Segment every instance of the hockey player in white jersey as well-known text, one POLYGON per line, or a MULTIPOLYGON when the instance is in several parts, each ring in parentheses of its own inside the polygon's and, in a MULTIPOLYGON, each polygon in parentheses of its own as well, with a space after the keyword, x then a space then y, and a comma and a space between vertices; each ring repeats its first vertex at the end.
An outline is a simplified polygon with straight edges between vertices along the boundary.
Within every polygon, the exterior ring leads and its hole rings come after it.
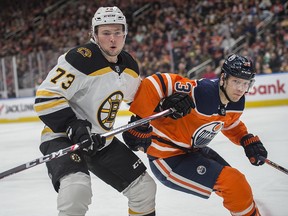
POLYGON ((155 216, 155 202, 156 184, 146 171, 146 167, 134 153, 115 137, 104 140, 98 135, 113 129, 116 115, 122 101, 128 102, 132 101, 141 81, 137 63, 128 53, 122 50, 124 46, 127 33, 126 18, 118 7, 100 7, 96 12, 92 20, 91 41, 84 45, 76 47, 59 57, 57 64, 49 73, 47 77, 37 90, 34 108, 38 115, 45 125, 42 135, 40 150, 44 155, 49 154, 77 143, 85 141, 82 149, 51 161, 46 164, 55 190, 58 192, 57 207, 60 216, 85 216, 92 196, 90 172, 94 174, 128 198, 129 215, 146 216, 155 216))

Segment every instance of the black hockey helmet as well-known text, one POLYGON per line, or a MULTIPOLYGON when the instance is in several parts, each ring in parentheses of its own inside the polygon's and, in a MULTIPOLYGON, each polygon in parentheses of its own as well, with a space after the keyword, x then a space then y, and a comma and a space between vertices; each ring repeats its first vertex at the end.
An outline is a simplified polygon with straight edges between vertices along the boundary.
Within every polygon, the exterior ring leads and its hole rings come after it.
POLYGON ((234 54, 230 54, 223 64, 221 71, 221 72, 225 74, 225 78, 229 77, 226 75, 231 75, 235 77, 247 80, 250 80, 254 78, 255 76, 255 71, 253 63, 249 58, 240 55, 234 54))

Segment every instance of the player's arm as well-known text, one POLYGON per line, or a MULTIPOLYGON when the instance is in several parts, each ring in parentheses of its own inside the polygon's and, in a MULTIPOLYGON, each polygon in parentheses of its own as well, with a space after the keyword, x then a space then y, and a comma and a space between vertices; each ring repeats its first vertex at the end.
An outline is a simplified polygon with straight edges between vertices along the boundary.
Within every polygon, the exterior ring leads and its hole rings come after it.
MULTIPOLYGON (((147 78, 143 80, 137 92, 133 102, 129 110, 136 114, 132 116, 129 123, 150 115, 154 112, 161 111, 172 108, 174 111, 170 116, 171 118, 176 119, 181 118, 185 116, 191 112, 191 109, 195 107, 194 103, 189 92, 190 91, 185 92, 177 91, 173 88, 176 86, 175 81, 171 75, 158 74, 147 78)), ((127 131, 122 134, 123 138, 126 143, 132 150, 137 151, 139 148, 145 152, 151 143, 151 137, 152 127, 146 124, 127 131)), ((178 90, 182 89, 183 85, 180 81, 178 90)))
MULTIPOLYGON (((188 94, 176 92, 169 96, 165 98, 159 102, 157 109, 164 110, 172 108, 175 111, 169 116, 176 120, 185 116, 190 113, 192 108, 195 108, 194 102, 188 94)), ((152 137, 151 138, 152 132, 152 128, 148 123, 132 129, 127 131, 123 132, 122 136, 126 144, 134 151, 142 150, 142 151, 146 152, 151 143, 152 137)), ((140 117, 136 115, 137 116, 132 115, 129 123, 142 119, 140 117)))
POLYGON ((228 126, 228 129, 222 131, 224 135, 228 137, 230 140, 236 144, 241 145, 244 149, 245 153, 249 160, 252 165, 258 166, 264 164, 264 163, 259 157, 261 156, 265 158, 267 158, 268 153, 267 152, 263 144, 259 138, 259 137, 247 132, 247 129, 245 125, 242 121, 238 120, 232 125, 230 125, 230 129, 228 126))
POLYGON ((34 108, 40 119, 54 132, 65 132, 68 124, 73 121, 77 119, 75 113, 71 108, 68 102, 67 96, 72 93, 67 93, 70 89, 72 84, 75 80, 75 75, 68 75, 72 77, 71 81, 70 79, 66 80, 65 76, 66 72, 61 68, 56 68, 55 70, 50 72, 47 77, 44 81, 39 87, 36 93, 34 108), (65 84, 62 83, 70 83, 65 86, 67 87, 62 88, 65 84))
POLYGON ((177 117, 175 114, 174 118, 183 117, 189 113, 195 106, 191 96, 194 83, 187 79, 175 74, 155 74, 144 79, 139 87, 134 99, 133 103, 131 104, 130 111, 138 116, 143 118, 148 116, 154 113, 165 109, 174 108, 176 112, 178 111, 179 116, 177 117))
POLYGON ((90 61, 85 60, 85 59, 76 49, 72 49, 64 55, 60 56, 58 60, 57 64, 48 74, 45 80, 41 84, 37 90, 35 99, 34 108, 40 119, 54 132, 58 133, 65 132, 69 126, 70 122, 77 120, 76 115, 70 106, 69 101, 73 98, 76 93, 85 91, 85 84, 87 80, 87 76, 88 72, 84 69, 89 66, 90 61))
POLYGON ((72 144, 81 142, 83 147, 89 155, 94 155, 99 147, 100 149, 106 141, 101 139, 100 135, 91 135, 91 130, 92 126, 90 122, 86 120, 78 119, 70 106, 68 101, 76 92, 81 91, 81 87, 84 81, 83 78, 85 74, 79 74, 75 71, 66 70, 65 68, 69 68, 65 62, 59 65, 50 71, 47 77, 39 87, 36 93, 34 108, 40 119, 55 133, 66 133, 72 144))

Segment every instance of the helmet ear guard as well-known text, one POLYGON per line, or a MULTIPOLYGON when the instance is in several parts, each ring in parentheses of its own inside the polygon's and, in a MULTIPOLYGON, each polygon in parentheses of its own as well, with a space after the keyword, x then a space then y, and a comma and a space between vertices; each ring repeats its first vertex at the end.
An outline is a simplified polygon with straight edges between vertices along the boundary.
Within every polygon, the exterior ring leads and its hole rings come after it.
POLYGON ((124 27, 124 31, 126 36, 128 32, 128 29, 126 19, 124 15, 120 9, 118 7, 114 6, 115 7, 100 7, 95 13, 92 19, 91 32, 92 35, 94 40, 95 40, 95 27, 102 25, 109 24, 122 24, 124 27))

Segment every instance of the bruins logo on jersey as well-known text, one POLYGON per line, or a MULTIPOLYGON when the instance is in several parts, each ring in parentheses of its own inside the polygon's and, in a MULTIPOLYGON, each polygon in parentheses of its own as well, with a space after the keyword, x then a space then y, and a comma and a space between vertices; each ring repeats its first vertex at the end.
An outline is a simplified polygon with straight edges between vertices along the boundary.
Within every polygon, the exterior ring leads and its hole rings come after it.
POLYGON ((79 52, 83 57, 87 57, 90 58, 92 55, 92 53, 90 49, 83 47, 81 47, 77 49, 78 54, 79 52))
POLYGON ((115 119, 121 103, 123 99, 123 93, 119 91, 117 91, 110 95, 101 105, 98 112, 98 117, 97 115, 100 125, 106 130, 111 130, 115 122, 115 119))
POLYGON ((79 163, 80 161, 81 163, 81 158, 78 154, 72 153, 70 156, 70 158, 74 161, 79 163))

